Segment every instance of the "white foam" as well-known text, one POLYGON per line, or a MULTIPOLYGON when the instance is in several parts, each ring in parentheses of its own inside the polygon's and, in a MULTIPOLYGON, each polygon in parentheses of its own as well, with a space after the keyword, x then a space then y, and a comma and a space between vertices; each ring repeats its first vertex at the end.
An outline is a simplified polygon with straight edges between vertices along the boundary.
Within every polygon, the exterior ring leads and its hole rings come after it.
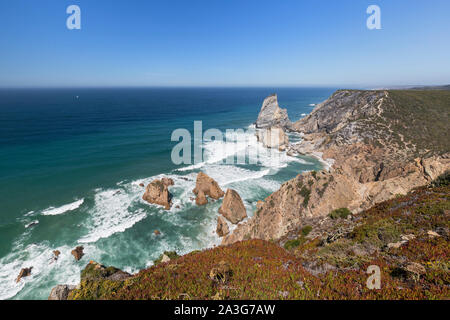
MULTIPOLYGON (((99 192, 95 196, 95 204, 93 208, 89 210, 90 215, 88 221, 84 224, 90 232, 77 241, 81 243, 88 243, 95 242, 102 238, 107 238, 118 232, 122 232, 131 227, 139 221, 145 218, 146 214, 143 209, 135 210, 130 209, 131 204, 139 200, 141 194, 125 188, 123 189, 111 189, 99 192)), ((132 188, 133 184, 129 184, 127 188, 132 188)))
POLYGON ((46 209, 42 211, 42 215, 59 215, 67 212, 72 211, 78 208, 83 204, 84 200, 85 199, 83 199, 58 207, 51 207, 46 209))
POLYGON ((25 227, 25 228, 29 228, 30 227, 38 224, 40 222, 37 220, 35 220, 31 222, 26 224, 25 227))

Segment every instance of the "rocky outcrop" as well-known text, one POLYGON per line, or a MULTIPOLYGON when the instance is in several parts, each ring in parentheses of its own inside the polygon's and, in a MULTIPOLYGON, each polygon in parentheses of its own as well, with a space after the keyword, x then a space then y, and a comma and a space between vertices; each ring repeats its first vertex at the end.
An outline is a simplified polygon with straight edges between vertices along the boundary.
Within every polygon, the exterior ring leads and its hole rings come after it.
POLYGON ((170 210, 172 203, 172 196, 168 190, 168 186, 171 185, 170 182, 174 182, 164 178, 161 180, 157 179, 153 181, 148 185, 147 184, 146 190, 143 196, 143 200, 144 200, 152 204, 162 205, 166 210, 170 210))
MULTIPOLYGON (((341 208, 348 208, 355 214, 376 204, 406 193, 413 189, 427 184, 437 177, 450 169, 450 155, 445 148, 430 150, 423 146, 423 140, 433 143, 435 137, 409 137, 402 134, 403 130, 408 130, 413 124, 399 116, 395 111, 406 99, 392 98, 390 91, 372 91, 340 90, 323 103, 318 105, 310 115, 294 123, 292 128, 303 135, 303 140, 299 143, 289 146, 288 153, 306 154, 321 158, 327 170, 319 172, 306 172, 287 182, 277 191, 264 200, 264 204, 259 206, 254 216, 238 226, 231 234, 223 238, 222 243, 228 244, 245 239, 254 238, 267 240, 280 238, 300 225, 308 217, 324 217, 334 210, 341 208)), ((421 128, 425 123, 416 123, 420 132, 433 131, 421 128)), ((420 119, 426 118, 427 114, 417 114, 420 119)), ((410 106, 416 112, 420 112, 414 106, 410 106)), ((437 138, 445 140, 442 134, 437 138)), ((403 106, 404 111, 409 106, 403 106)), ((431 111, 421 111, 427 113, 431 111)))
POLYGON ((22 278, 27 277, 31 275, 31 270, 32 272, 33 267, 28 267, 30 268, 22 268, 17 278, 16 279, 17 284, 22 278))
POLYGON ((224 193, 216 181, 204 173, 200 171, 197 176, 196 182, 196 186, 193 192, 196 196, 196 205, 204 205, 208 203, 206 196, 208 196, 213 199, 217 200, 224 196, 224 193))
POLYGON ((48 300, 67 300, 69 295, 76 287, 75 285, 58 285, 52 289, 50 294, 48 298, 48 300))
POLYGON ((246 209, 242 200, 239 194, 234 190, 228 189, 225 195, 222 205, 219 209, 219 213, 223 215, 227 220, 234 224, 236 224, 240 222, 247 217, 246 209))
POLYGON ((285 151, 289 144, 289 140, 287 136, 282 128, 271 127, 266 129, 260 129, 256 131, 257 140, 263 143, 264 147, 277 149, 281 151, 285 151))
POLYGON ((278 104, 277 96, 278 95, 274 94, 267 97, 263 102, 262 107, 258 116, 256 123, 256 128, 262 128, 262 129, 266 128, 277 127, 286 129, 290 127, 291 123, 288 117, 287 110, 285 109, 281 109, 278 104))
POLYGON ((221 216, 219 216, 218 219, 216 231, 219 237, 223 237, 229 234, 229 228, 227 223, 225 219, 221 216))
POLYGON ((164 176, 161 180, 161 181, 165 186, 170 187, 168 186, 173 186, 174 184, 174 183, 173 179, 165 177, 164 176))
POLYGON ((82 246, 78 246, 73 250, 72 249, 71 253, 74 257, 76 261, 79 261, 84 255, 84 247, 82 246))

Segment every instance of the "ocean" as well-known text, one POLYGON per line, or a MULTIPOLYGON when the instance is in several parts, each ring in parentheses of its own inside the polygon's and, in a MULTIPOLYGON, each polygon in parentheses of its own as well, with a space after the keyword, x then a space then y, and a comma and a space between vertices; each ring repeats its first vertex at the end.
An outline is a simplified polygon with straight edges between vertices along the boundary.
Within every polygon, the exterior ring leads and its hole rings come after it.
MULTIPOLYGON (((143 268, 151 266, 163 251, 174 250, 182 254, 220 244, 220 240, 215 233, 218 211, 221 201, 209 202, 205 207, 197 207, 192 200, 196 174, 202 171, 214 178, 224 190, 232 187, 241 195, 249 216, 253 215, 257 200, 262 200, 280 187, 282 183, 303 171, 320 169, 322 164, 316 159, 304 156, 292 157, 284 155, 281 161, 274 161, 254 138, 254 124, 265 97, 276 92, 281 108, 287 108, 290 119, 294 121, 311 112, 315 105, 333 94, 334 88, 130 88, 78 89, 0 89, 0 299, 47 299, 52 287, 58 284, 77 284, 82 270, 90 259, 134 273, 143 268), (259 149, 262 155, 256 164, 224 164, 222 153, 225 148, 228 157, 234 153, 233 142, 203 141, 201 146, 204 153, 203 163, 195 165, 184 164, 176 165, 171 161, 171 151, 178 141, 171 141, 171 134, 175 129, 184 128, 192 132, 196 121, 201 121, 203 129, 244 129, 250 140, 249 147, 259 149), (172 208, 169 212, 141 200, 144 190, 140 185, 164 176, 174 179, 172 208), (85 256, 77 263, 70 252, 78 245, 84 246, 85 256), (33 267, 31 275, 16 283, 15 279, 23 267, 33 267), (52 260, 53 249, 62 253, 57 261, 52 260), (154 235, 153 230, 160 230, 161 236, 154 235)), ((290 133, 291 141, 298 141, 299 136, 290 133)))

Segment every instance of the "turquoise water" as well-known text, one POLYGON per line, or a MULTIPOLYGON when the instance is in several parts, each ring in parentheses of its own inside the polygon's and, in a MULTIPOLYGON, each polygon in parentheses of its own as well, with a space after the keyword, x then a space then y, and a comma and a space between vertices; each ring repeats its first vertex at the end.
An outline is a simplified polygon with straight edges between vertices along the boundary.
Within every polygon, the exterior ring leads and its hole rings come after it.
MULTIPOLYGON (((248 136, 254 137, 251 125, 256 119, 264 97, 274 92, 278 93, 280 105, 288 110, 291 120, 296 120, 313 109, 314 105, 326 99, 335 89, 280 88, 138 89, 42 89, 0 90, 0 299, 46 299, 52 287, 58 284, 75 284, 79 282, 79 273, 89 260, 94 260, 132 272, 148 266, 166 249, 183 253, 219 244, 220 240, 215 234, 217 211, 221 201, 211 202, 206 207, 197 207, 191 200, 196 174, 201 170, 217 180, 223 189, 232 188, 239 192, 251 217, 257 201, 265 198, 285 181, 303 171, 321 168, 319 162, 312 158, 283 156, 281 162, 276 162, 253 140, 250 147, 263 152, 257 164, 229 165, 214 160, 223 146, 227 151, 231 145, 209 141, 203 143, 204 163, 193 167, 187 164, 173 165, 169 154, 176 143, 171 141, 171 132, 178 128, 185 128, 192 132, 194 120, 202 120, 203 129, 245 129, 248 136), (174 204, 169 212, 140 200, 145 189, 138 185, 163 176, 173 177, 175 184, 171 189, 174 204), (85 246, 85 256, 77 263, 69 252, 78 245, 85 246), (21 268, 33 266, 32 275, 15 284, 15 279, 21 268), (61 257, 54 263, 51 258, 53 249, 61 251, 61 257), (153 234, 155 229, 162 231, 160 237, 153 234)), ((291 135, 292 140, 298 140, 299 136, 291 135)))

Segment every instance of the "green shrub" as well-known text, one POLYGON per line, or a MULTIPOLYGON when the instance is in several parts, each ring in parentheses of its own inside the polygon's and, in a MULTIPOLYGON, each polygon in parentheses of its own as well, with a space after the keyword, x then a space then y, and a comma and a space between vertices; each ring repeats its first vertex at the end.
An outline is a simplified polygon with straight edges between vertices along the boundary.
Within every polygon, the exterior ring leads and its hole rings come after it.
POLYGON ((307 236, 312 230, 312 227, 308 225, 308 226, 303 227, 301 231, 301 233, 303 236, 307 236))
POLYGON ((352 214, 350 210, 347 208, 341 208, 339 209, 333 210, 329 215, 330 218, 332 219, 336 219, 340 218, 344 219, 348 217, 348 216, 352 214))
POLYGON ((170 259, 171 260, 178 258, 180 256, 175 252, 177 251, 166 251, 162 254, 161 254, 157 260, 154 260, 154 265, 161 263, 163 256, 164 255, 168 256, 170 259))
POLYGON ((450 183, 450 171, 446 171, 446 172, 435 179, 431 184, 432 187, 441 187, 448 186, 450 183))

